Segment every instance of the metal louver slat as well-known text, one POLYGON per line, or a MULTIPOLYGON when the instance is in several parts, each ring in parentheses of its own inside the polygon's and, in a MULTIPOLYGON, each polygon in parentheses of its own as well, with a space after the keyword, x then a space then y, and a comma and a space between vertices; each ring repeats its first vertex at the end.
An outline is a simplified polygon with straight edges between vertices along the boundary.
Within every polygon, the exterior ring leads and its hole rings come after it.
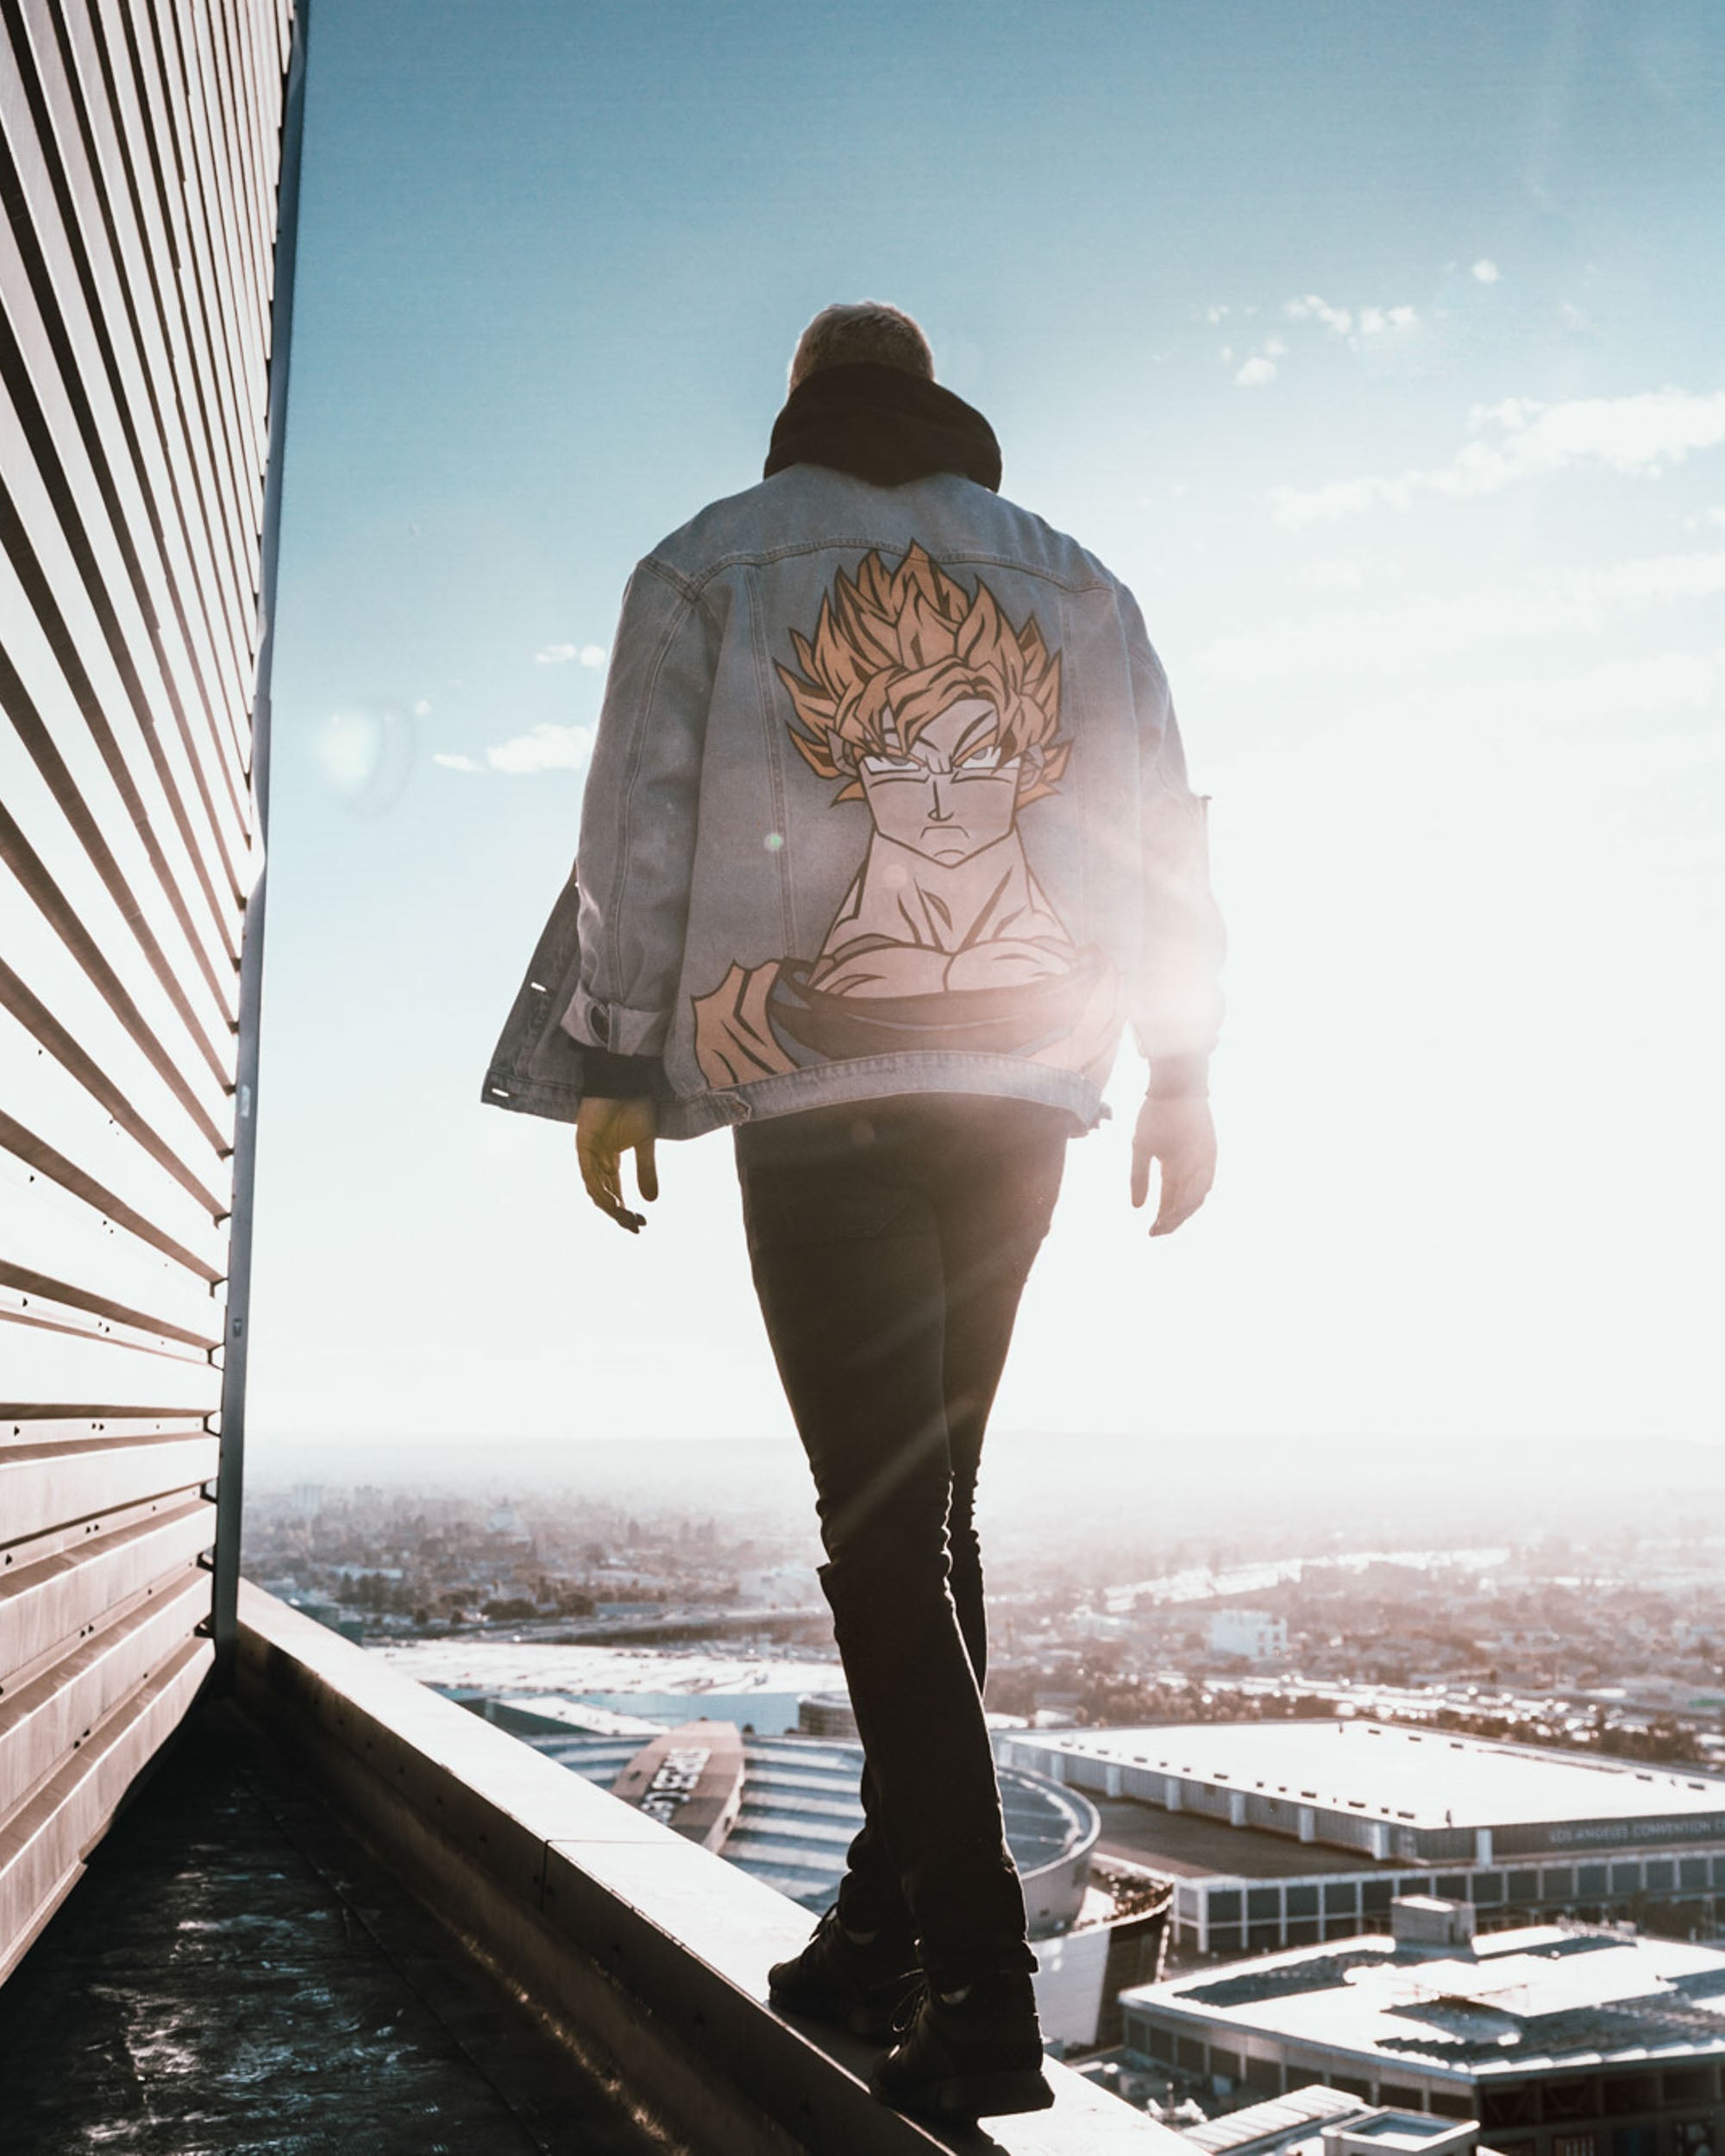
MULTIPOLYGON (((156 310, 136 303, 150 297, 150 279, 134 232, 111 215, 128 203, 104 194, 103 220, 66 219, 60 205, 93 187, 78 118, 87 105, 63 79, 57 48, 37 42, 44 101, 66 109, 56 143, 70 179, 57 189, 37 188, 41 218, 35 229, 12 235, 20 258, 5 279, 20 367, 15 395, 34 421, 37 456, 62 492, 84 503, 69 538, 106 555, 104 572, 92 586, 97 603, 136 612, 118 636, 109 629, 117 665, 135 665, 147 696, 153 659, 175 724, 139 745, 160 761, 185 745, 188 716, 182 702, 178 578, 171 576, 163 544, 166 526, 154 499, 160 488, 161 403, 141 353, 141 340, 156 310)), ((231 743, 225 808, 235 831, 243 828, 243 774, 231 743)), ((231 849, 231 832, 217 843, 223 857, 231 849)))
POLYGON ((110 1080, 92 1056, 26 988, 22 981, 0 961, 0 1068, 7 1070, 13 1117, 62 1155, 87 1163, 105 1187, 181 1244, 220 1263, 220 1239, 214 1225, 227 1207, 212 1186, 225 1179, 218 1157, 201 1159, 202 1175, 179 1156, 110 1080))
POLYGON ((0 1513, 20 1538, 40 1534, 61 1522, 99 1516, 104 1510, 152 1495, 173 1492, 214 1476, 219 1445, 213 1436, 201 1434, 142 1439, 111 1438, 86 1440, 61 1447, 35 1445, 0 1447, 0 1513))
POLYGON ((273 0, 0 0, 0 1981, 69 1890, 130 1785, 185 1715, 216 1663, 236 1557, 247 1241, 256 1021, 267 686, 259 672, 285 398, 289 249, 278 255, 278 189, 291 201, 304 80, 303 16, 273 0))
POLYGON ((229 508, 219 428, 211 424, 208 379, 211 364, 207 326, 189 264, 186 187, 174 145, 168 91, 162 79, 147 19, 126 0, 103 0, 93 11, 128 110, 135 115, 144 166, 137 168, 147 228, 151 231, 150 268, 172 362, 172 410, 164 412, 164 425, 175 424, 195 477, 196 499, 187 506, 214 580, 207 601, 231 686, 217 705, 242 763, 246 744, 243 727, 235 724, 237 699, 248 680, 253 635, 245 617, 250 572, 235 548, 229 508))
POLYGON ((87 1739, 69 1753, 36 1793, 0 1829, 0 1981, 8 1975, 78 1877, 88 1852, 101 1838, 128 1789, 187 1712, 214 1658, 210 1641, 192 1636, 185 1639, 160 1669, 116 1706, 87 1739))
POLYGON ((53 1669, 0 1698, 0 1821, 3 1821, 47 1782, 65 1757, 79 1749, 100 1724, 193 1635, 210 1611, 210 1585, 208 1575, 193 1569, 163 1584, 161 1593, 95 1629, 53 1669))
POLYGON ((0 1573, 0 1665, 15 1673, 8 1689, 47 1658, 68 1653, 108 1612, 129 1605, 152 1584, 185 1570, 212 1545, 214 1505, 195 1491, 123 1508, 115 1516, 59 1530, 13 1548, 16 1561, 0 1573))
POLYGON ((22 1262, 60 1277, 84 1270, 91 1291, 119 1300, 178 1299, 186 1285, 163 1264, 209 1286, 220 1275, 197 1247, 204 1238, 184 1243, 122 1199, 83 1163, 58 1151, 45 1139, 0 1110, 0 1188, 7 1191, 6 1244, 22 1262))
MULTIPOLYGON (((193 1070, 189 1055, 176 1062, 172 1045, 175 1026, 163 1023, 159 999, 123 942, 105 944, 97 931, 110 918, 102 888, 73 853, 63 860, 64 881, 54 874, 0 800, 0 919, 5 923, 5 961, 24 983, 25 997, 12 1006, 21 1014, 38 1009, 101 1056, 103 1071, 185 1160, 223 1163, 230 1148, 227 1100, 200 1059, 193 1070), (78 911, 81 897, 96 914, 94 928, 78 911)), ((34 783, 27 777, 14 790, 15 795, 34 783)))
POLYGON ((212 224, 220 215, 207 196, 210 176, 200 152, 200 122, 195 85, 188 79, 180 47, 186 12, 160 0, 146 0, 136 12, 147 27, 165 87, 165 103, 185 214, 179 235, 184 251, 182 273, 194 291, 204 332, 200 355, 205 417, 219 479, 225 523, 243 590, 254 587, 257 564, 255 520, 247 511, 262 460, 243 418, 244 397, 239 385, 244 360, 233 325, 212 243, 212 224))
POLYGON ((128 757, 119 743, 154 723, 140 697, 132 724, 110 723, 129 699, 129 684, 110 663, 96 617, 44 490, 35 486, 9 395, 0 391, 0 457, 15 450, 13 497, 0 523, 4 551, 0 616, 7 626, 7 665, 0 689, 18 739, 88 843, 87 825, 97 824, 114 869, 150 909, 153 935, 168 951, 186 953, 179 976, 229 1024, 235 1015, 235 949, 228 921, 235 906, 229 878, 186 874, 198 837, 178 793, 164 790, 158 773, 141 756, 128 757), (83 814, 75 816, 65 797, 68 782, 75 785, 83 814))
MULTIPOLYGON (((236 743, 216 715, 224 699, 231 706, 243 699, 243 682, 214 641, 219 616, 209 535, 188 505, 195 502, 197 486, 185 422, 174 390, 177 308, 163 304, 173 288, 173 262, 160 222, 135 86, 122 43, 117 62, 97 12, 78 9, 57 18, 68 52, 71 86, 84 116, 83 133, 98 167, 107 224, 125 295, 125 335, 116 334, 114 351, 124 387, 120 415, 136 445, 136 505, 122 509, 117 536, 137 553, 134 580, 157 600, 164 673, 179 691, 175 720, 189 755, 214 769, 208 813, 229 816, 243 830, 245 776, 236 743)), ((122 467, 111 475, 122 495, 128 475, 122 467)))
POLYGON ((198 420, 191 329, 184 311, 163 176, 154 131, 135 65, 129 20, 121 0, 104 0, 81 18, 112 100, 105 124, 115 133, 114 153, 133 214, 136 248, 128 254, 129 286, 134 296, 146 387, 164 464, 156 494, 163 522, 175 558, 186 565, 181 589, 189 613, 197 598, 192 641, 206 680, 206 717, 241 776, 235 803, 243 794, 242 744, 233 730, 233 713, 243 694, 244 663, 230 616, 229 596, 237 586, 209 514, 215 483, 205 438, 198 420))

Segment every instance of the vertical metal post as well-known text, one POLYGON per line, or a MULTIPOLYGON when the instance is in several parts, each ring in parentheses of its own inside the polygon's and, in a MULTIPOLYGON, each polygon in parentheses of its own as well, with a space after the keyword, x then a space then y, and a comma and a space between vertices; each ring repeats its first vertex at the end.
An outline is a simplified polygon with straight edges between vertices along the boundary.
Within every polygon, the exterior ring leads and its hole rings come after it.
POLYGON ((237 1601, 243 1501, 243 1466, 260 1019, 267 886, 271 723, 271 682, 300 173, 311 0, 297 0, 282 121, 268 394, 268 437, 261 529, 258 661, 253 718, 251 777, 254 830, 265 862, 246 907, 241 956, 233 1188, 222 1395, 212 1626, 216 1654, 216 1684, 230 1683, 237 1634, 237 1601))

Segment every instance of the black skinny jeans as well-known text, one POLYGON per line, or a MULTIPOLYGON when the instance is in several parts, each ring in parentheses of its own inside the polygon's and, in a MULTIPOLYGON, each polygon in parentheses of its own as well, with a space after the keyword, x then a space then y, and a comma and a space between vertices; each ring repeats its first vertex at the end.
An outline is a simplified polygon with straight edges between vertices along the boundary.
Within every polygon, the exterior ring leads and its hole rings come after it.
POLYGON ((755 1282, 777 1363, 814 1478, 826 1563, 820 1570, 864 1750, 863 1825, 851 1846, 838 1907, 847 1926, 916 1940, 924 1968, 950 1984, 993 1971, 1032 1969, 1021 1889, 1008 1851, 981 1698, 987 1665, 986 1619, 974 1504, 984 1431, 1007 1351, 1019 1296, 1057 1197, 1071 1118, 1039 1104, 974 1096, 919 1095, 806 1112, 738 1128, 736 1150, 755 1282))

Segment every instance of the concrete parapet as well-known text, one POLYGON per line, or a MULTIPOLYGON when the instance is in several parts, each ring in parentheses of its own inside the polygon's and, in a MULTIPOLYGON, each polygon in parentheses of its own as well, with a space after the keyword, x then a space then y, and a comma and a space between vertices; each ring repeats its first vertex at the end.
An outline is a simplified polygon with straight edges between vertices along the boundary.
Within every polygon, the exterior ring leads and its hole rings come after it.
MULTIPOLYGON (((777 1892, 248 1585, 242 1586, 237 1688, 246 1710, 293 1745, 359 1832, 470 1946, 556 2022, 575 2050, 616 2078, 673 2138, 706 2156, 773 2156, 773 2152, 893 2156, 950 2146, 943 2135, 878 2103, 867 2090, 868 2046, 781 2018, 766 2002, 766 1968, 807 1937, 808 1914, 777 1892)), ((1176 2156, 1180 2137, 1051 2062, 1057 2103, 1051 2113, 988 2122, 988 2144, 1005 2156, 1176 2156)))

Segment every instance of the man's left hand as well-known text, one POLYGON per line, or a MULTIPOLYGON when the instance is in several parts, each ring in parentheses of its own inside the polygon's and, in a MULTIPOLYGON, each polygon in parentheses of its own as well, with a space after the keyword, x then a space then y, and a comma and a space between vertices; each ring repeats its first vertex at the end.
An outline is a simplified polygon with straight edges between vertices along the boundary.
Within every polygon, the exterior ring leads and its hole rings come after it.
POLYGON ((1217 1153, 1216 1137, 1208 1100, 1200 1094, 1183 1094, 1164 1098, 1147 1097, 1140 1106, 1133 1139, 1131 1194, 1132 1206, 1138 1209, 1147 1201, 1151 1162, 1160 1163, 1159 1206, 1150 1232, 1153 1237, 1172 1233, 1201 1206, 1214 1182, 1217 1153))
POLYGON ((658 1197, 655 1150, 656 1110, 650 1098, 614 1099, 587 1098, 581 1102, 576 1125, 577 1153, 584 1186, 595 1206, 627 1232, 637 1234, 645 1224, 645 1215, 630 1210, 622 1201, 621 1156, 632 1150, 636 1156, 635 1175, 641 1199, 650 1203, 658 1197))

